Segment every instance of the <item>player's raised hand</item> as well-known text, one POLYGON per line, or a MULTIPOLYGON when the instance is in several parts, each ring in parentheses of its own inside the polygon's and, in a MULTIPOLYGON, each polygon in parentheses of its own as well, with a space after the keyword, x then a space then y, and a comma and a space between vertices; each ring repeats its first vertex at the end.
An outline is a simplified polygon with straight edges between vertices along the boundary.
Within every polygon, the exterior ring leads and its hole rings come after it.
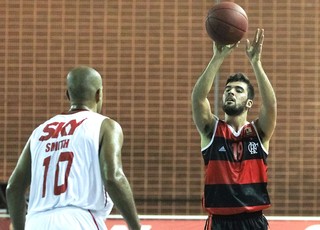
POLYGON ((254 39, 253 39, 250 44, 249 38, 248 40, 247 38, 246 51, 247 56, 251 63, 254 62, 260 61, 261 57, 262 48, 264 39, 264 29, 257 28, 254 39))

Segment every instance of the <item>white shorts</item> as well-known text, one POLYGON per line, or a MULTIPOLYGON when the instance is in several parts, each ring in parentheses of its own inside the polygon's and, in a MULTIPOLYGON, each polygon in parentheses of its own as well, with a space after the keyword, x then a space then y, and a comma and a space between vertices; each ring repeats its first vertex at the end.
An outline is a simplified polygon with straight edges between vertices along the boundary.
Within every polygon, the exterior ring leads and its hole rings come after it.
POLYGON ((92 212, 78 208, 72 207, 65 207, 63 208, 59 208, 51 210, 45 212, 37 213, 31 215, 27 215, 26 220, 25 230, 71 230, 69 229, 76 230, 107 230, 107 228, 103 218, 95 216, 92 212))

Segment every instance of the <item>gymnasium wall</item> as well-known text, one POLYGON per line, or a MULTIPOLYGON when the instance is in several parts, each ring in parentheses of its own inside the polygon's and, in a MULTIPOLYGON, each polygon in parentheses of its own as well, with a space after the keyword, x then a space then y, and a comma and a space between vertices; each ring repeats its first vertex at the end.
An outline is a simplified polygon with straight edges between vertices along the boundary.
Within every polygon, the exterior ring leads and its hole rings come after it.
MULTIPOLYGON (((212 56, 212 43, 206 34, 204 22, 207 11, 216 1, 172 0, 141 1, 63 0, 8 0, 0 2, 0 128, 0 182, 6 182, 12 171, 23 147, 34 127, 50 117, 68 109, 68 102, 65 93, 65 76, 70 69, 78 65, 90 65, 102 74, 104 81, 104 114, 118 121, 122 126, 125 136, 123 151, 123 164, 133 189, 139 213, 144 214, 202 215, 201 198, 203 183, 203 164, 200 152, 200 139, 192 121, 190 96, 194 84, 212 56)), ((246 10, 249 18, 249 31, 246 37, 252 39, 256 28, 261 27, 265 29, 265 38, 262 57, 263 65, 276 91, 278 102, 278 116, 277 127, 271 142, 269 162, 269 189, 273 205, 266 215, 320 216, 320 157, 318 151, 320 144, 319 60, 320 46, 320 3, 316 1, 299 0, 263 1, 238 0, 239 4, 246 10)), ((220 100, 225 79, 231 72, 245 72, 252 80, 257 91, 256 82, 245 53, 245 39, 223 64, 219 78, 219 99, 212 93, 211 102, 220 100)), ((258 111, 260 99, 258 94, 254 106, 248 118, 254 119, 258 111)), ((219 116, 223 116, 219 105, 219 116)))

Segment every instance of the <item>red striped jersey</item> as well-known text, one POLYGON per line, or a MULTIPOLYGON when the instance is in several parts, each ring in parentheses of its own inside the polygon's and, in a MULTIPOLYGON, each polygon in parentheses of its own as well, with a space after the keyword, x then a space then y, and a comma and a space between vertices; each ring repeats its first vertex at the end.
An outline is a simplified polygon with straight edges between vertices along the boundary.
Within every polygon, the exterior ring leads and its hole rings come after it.
POLYGON ((259 211, 270 207, 270 201, 267 189, 267 162, 266 164, 267 153, 262 144, 255 126, 253 122, 246 124, 237 132, 225 122, 220 119, 216 124, 214 129, 211 141, 206 147, 202 148, 202 154, 205 165, 205 185, 203 199, 203 205, 207 212, 211 214, 226 215, 238 214, 238 213, 259 211))

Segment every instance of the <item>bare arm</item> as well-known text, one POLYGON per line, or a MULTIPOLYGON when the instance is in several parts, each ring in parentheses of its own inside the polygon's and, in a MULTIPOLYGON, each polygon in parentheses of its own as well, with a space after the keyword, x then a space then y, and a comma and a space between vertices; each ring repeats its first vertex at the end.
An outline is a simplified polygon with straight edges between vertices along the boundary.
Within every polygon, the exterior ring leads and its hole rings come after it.
POLYGON ((238 45, 236 44, 229 46, 213 45, 213 50, 214 54, 203 73, 201 74, 194 87, 192 93, 192 107, 193 119, 196 126, 202 138, 203 137, 207 137, 212 130, 216 117, 212 114, 210 104, 207 98, 210 91, 213 85, 215 78, 220 67, 225 57, 231 53, 233 49, 238 45))
POLYGON ((140 223, 137 212, 131 188, 129 183, 124 173, 122 168, 121 155, 121 151, 123 143, 123 134, 120 125, 116 122, 110 119, 106 119, 102 124, 100 136, 101 136, 100 153, 100 165, 102 177, 107 191, 110 196, 116 207, 124 218, 126 222, 131 230, 140 230, 140 223))
POLYGON ((26 205, 25 193, 30 184, 31 176, 31 164, 30 143, 30 139, 24 148, 16 166, 13 172, 8 181, 8 184, 6 190, 6 195, 8 207, 9 212, 13 227, 16 230, 24 230, 25 225, 26 205))
POLYGON ((275 93, 271 84, 262 66, 261 59, 261 55, 264 37, 264 30, 258 28, 256 32, 254 40, 250 43, 248 39, 247 42, 246 52, 253 69, 256 76, 257 81, 260 95, 261 95, 262 103, 259 114, 259 116, 256 122, 263 143, 268 150, 269 142, 274 131, 276 125, 277 105, 275 93))

